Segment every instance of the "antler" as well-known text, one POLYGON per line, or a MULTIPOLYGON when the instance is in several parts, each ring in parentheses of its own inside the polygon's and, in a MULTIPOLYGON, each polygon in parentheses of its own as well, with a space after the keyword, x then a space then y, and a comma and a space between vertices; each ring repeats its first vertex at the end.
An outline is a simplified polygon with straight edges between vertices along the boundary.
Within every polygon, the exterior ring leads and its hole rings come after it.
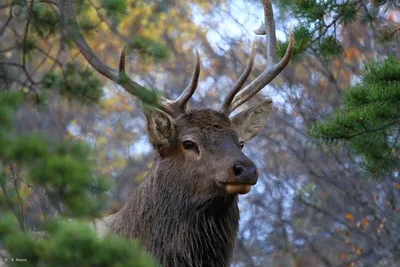
POLYGON ((229 115, 229 107, 236 94, 238 93, 246 81, 251 72, 253 66, 255 54, 255 44, 254 41, 252 44, 252 48, 250 58, 248 63, 242 75, 241 75, 231 91, 227 96, 222 106, 220 111, 226 115, 229 115))
POLYGON ((100 60, 88 44, 81 31, 77 22, 74 7, 73 5, 74 1, 68 0, 55 0, 55 4, 59 8, 61 15, 61 21, 65 34, 74 42, 76 46, 87 61, 97 72, 120 85, 131 94, 137 97, 146 104, 153 106, 165 112, 174 117, 177 117, 187 112, 187 103, 195 91, 197 85, 200 72, 200 60, 198 52, 196 50, 196 63, 191 82, 178 99, 174 101, 158 97, 158 94, 156 90, 150 90, 146 88, 129 78, 125 71, 125 48, 122 50, 119 63, 119 70, 116 70, 108 66, 100 60))
POLYGON ((286 67, 290 60, 294 44, 294 39, 292 30, 290 30, 289 44, 284 56, 280 61, 276 63, 276 47, 277 47, 275 31, 275 24, 271 0, 264 0, 263 3, 264 8, 265 24, 262 24, 260 28, 254 31, 257 35, 266 35, 267 53, 267 68, 253 81, 241 90, 236 86, 239 84, 243 85, 250 73, 254 58, 254 44, 253 46, 250 59, 245 71, 242 75, 232 91, 228 95, 221 109, 224 114, 228 115, 238 107, 247 101, 268 84, 286 67), (248 74, 246 74, 250 65, 250 70, 248 74))
POLYGON ((175 101, 167 100, 164 101, 164 105, 168 107, 170 111, 169 114, 171 114, 173 117, 177 117, 182 114, 186 114, 187 112, 187 104, 190 99, 194 93, 197 87, 200 73, 200 63, 201 65, 199 54, 197 49, 196 51, 196 62, 192 76, 191 82, 188 86, 182 93, 175 101))

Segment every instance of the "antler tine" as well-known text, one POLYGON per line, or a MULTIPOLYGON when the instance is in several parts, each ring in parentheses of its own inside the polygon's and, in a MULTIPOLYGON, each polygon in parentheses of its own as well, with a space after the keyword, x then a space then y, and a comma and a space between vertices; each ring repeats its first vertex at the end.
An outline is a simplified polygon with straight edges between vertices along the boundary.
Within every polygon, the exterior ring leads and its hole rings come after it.
POLYGON ((196 63, 193 72, 191 81, 187 88, 183 91, 181 95, 174 101, 171 104, 175 110, 174 114, 178 115, 177 113, 181 114, 185 114, 187 111, 187 104, 190 99, 194 93, 197 87, 200 73, 200 69, 201 63, 199 53, 197 49, 196 50, 196 63))
POLYGON ((251 51, 250 58, 246 67, 244 71, 235 84, 233 88, 228 94, 220 110, 223 114, 228 115, 229 115, 229 107, 236 94, 238 93, 243 86, 250 74, 253 67, 255 55, 255 43, 253 40, 251 51))
POLYGON ((263 0, 265 20, 264 31, 262 27, 254 32, 257 34, 266 34, 267 52, 267 68, 254 80, 239 92, 234 98, 231 104, 228 109, 227 114, 229 114, 233 111, 238 107, 247 101, 268 84, 286 67, 289 62, 291 57, 294 44, 294 38, 292 30, 290 28, 289 44, 284 56, 278 63, 275 63, 276 55, 276 44, 275 25, 271 0, 263 0))
POLYGON ((275 23, 273 9, 272 4, 272 0, 263 0, 264 14, 264 16, 265 24, 260 27, 264 26, 266 42, 267 50, 267 65, 268 67, 273 66, 276 62, 276 47, 277 43, 276 40, 275 23))
POLYGON ((160 98, 155 90, 150 90, 137 83, 128 77, 125 72, 125 49, 122 50, 119 65, 119 71, 116 70, 104 64, 94 52, 88 44, 79 27, 73 5, 75 1, 65 0, 61 0, 57 2, 57 7, 59 8, 64 32, 74 43, 88 63, 99 73, 120 85, 131 94, 137 97, 146 104, 157 107, 163 110, 167 109, 161 105, 160 98))
POLYGON ((123 46, 120 57, 119 64, 119 76, 124 75, 126 75, 125 66, 125 56, 126 52, 125 50, 125 46, 123 46))
POLYGON ((241 105, 247 101, 257 93, 268 84, 286 67, 290 60, 294 44, 293 32, 291 30, 289 40, 289 44, 284 56, 279 62, 270 68, 267 69, 259 76, 239 92, 234 99, 230 109, 230 113, 231 112, 241 105))

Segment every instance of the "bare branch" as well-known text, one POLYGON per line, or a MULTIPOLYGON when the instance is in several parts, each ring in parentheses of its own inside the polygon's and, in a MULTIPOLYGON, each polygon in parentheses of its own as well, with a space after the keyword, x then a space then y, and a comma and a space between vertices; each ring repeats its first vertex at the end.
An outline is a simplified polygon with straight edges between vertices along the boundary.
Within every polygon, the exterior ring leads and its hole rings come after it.
POLYGON ((2 28, 0 28, 0 36, 2 36, 9 23, 10 23, 13 17, 12 8, 12 7, 10 4, 9 15, 7 19, 2 28))

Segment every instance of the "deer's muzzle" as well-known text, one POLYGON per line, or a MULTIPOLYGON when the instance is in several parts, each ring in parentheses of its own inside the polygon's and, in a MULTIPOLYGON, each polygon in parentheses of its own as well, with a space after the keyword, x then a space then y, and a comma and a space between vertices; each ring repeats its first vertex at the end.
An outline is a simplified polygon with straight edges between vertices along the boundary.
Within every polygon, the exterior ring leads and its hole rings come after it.
POLYGON ((257 169, 255 165, 252 161, 248 160, 246 161, 236 162, 232 168, 232 174, 233 174, 230 178, 225 181, 218 181, 219 185, 225 188, 228 193, 239 194, 246 194, 250 191, 252 186, 256 184, 258 179, 258 173, 257 169))

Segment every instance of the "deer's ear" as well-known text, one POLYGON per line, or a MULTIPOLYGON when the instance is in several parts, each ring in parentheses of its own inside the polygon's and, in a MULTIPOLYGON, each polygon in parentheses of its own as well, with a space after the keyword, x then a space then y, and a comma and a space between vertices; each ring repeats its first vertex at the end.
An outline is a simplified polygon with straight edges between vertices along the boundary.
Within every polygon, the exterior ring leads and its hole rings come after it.
POLYGON ((232 126, 238 135, 241 140, 247 141, 253 138, 259 134, 264 127, 266 122, 267 117, 268 117, 272 110, 272 100, 269 99, 259 104, 241 112, 237 114, 232 118, 231 117, 232 126))
POLYGON ((177 131, 176 126, 174 119, 164 112, 160 110, 152 108, 154 109, 145 109, 145 114, 147 119, 147 123, 150 140, 155 148, 161 153, 170 147, 175 139, 177 135, 177 131))

